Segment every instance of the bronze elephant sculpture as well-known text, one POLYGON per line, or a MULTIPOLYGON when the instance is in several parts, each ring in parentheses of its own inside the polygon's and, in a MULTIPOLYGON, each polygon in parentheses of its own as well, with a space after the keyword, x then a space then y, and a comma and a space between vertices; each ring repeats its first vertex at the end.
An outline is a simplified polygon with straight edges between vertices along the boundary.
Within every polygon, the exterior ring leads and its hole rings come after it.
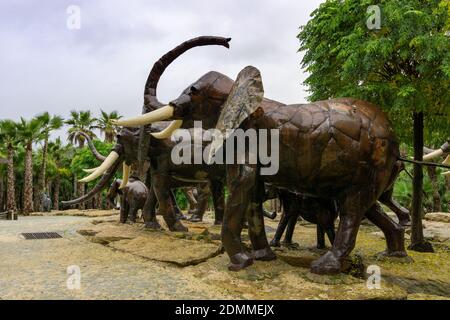
MULTIPOLYGON (((207 204, 210 193, 206 182, 201 182, 195 185, 200 189, 197 194, 199 201, 195 198, 192 191, 192 187, 185 187, 193 185, 170 178, 170 191, 164 201, 169 203, 162 208, 171 208, 172 217, 167 221, 177 221, 185 218, 182 213, 177 204, 176 199, 173 193, 173 189, 180 188, 184 193, 186 198, 189 202, 191 217, 194 222, 201 221, 207 204)), ((156 219, 153 219, 157 213, 156 207, 158 202, 156 196, 154 188, 151 183, 151 175, 149 174, 146 184, 148 189, 148 199, 143 208, 143 218, 152 217, 150 224, 155 223, 156 219)), ((120 150, 120 152, 127 151, 131 154, 136 150, 138 141, 135 138, 133 141, 134 132, 128 131, 130 137, 127 143, 135 143, 135 146, 129 145, 124 149, 122 146, 123 141, 119 141, 116 145, 114 149, 120 150)), ((86 134, 78 131, 77 135, 81 135, 85 138, 92 153, 97 160, 104 162, 108 158, 100 154, 93 143, 91 138, 86 134)), ((62 202, 65 206, 77 204, 84 201, 88 201, 95 193, 88 193, 87 195, 69 202, 62 202)), ((118 193, 119 185, 113 183, 110 188, 111 195, 112 193, 111 187, 117 189, 114 193, 118 193)), ((221 223, 221 214, 219 210, 217 223, 221 223)), ((84 170, 91 174, 95 169, 84 170)), ((133 156, 127 157, 133 161, 133 156)), ((124 171, 129 170, 124 165, 124 171)), ((101 189, 95 188, 96 193, 101 189)), ((158 194, 161 191, 157 190, 158 194)))
POLYGON ((230 270, 239 270, 253 263, 254 259, 267 260, 276 259, 266 239, 262 210, 262 196, 265 183, 291 191, 336 201, 340 216, 340 221, 333 246, 328 252, 312 264, 311 271, 318 273, 340 273, 343 260, 353 249, 361 220, 366 217, 384 232, 388 248, 383 254, 390 256, 407 256, 404 246, 404 229, 388 217, 377 202, 389 191, 398 174, 399 144, 386 115, 376 106, 368 102, 351 98, 333 99, 306 104, 287 105, 263 97, 263 87, 259 71, 253 67, 246 67, 238 76, 236 82, 217 72, 210 72, 191 85, 176 99, 166 106, 159 108, 139 117, 116 121, 121 126, 141 126, 164 120, 174 121, 160 134, 166 138, 175 128, 192 127, 194 121, 202 121, 203 128, 257 130, 276 130, 279 134, 279 169, 274 175, 262 175, 261 171, 264 167, 259 158, 257 164, 227 164, 227 185, 230 192, 227 202, 222 230, 222 241, 231 261, 230 270), (252 253, 245 252, 240 240, 243 215, 249 209, 249 235, 254 249, 252 253))
POLYGON ((119 195, 121 200, 120 203, 121 204, 120 211, 120 222, 125 224, 128 218, 130 222, 135 223, 136 221, 138 209, 139 210, 143 209, 148 197, 149 190, 140 180, 134 177, 130 177, 129 181, 125 186, 121 188, 121 186, 123 181, 120 179, 115 179, 112 183, 108 191, 107 196, 108 201, 114 204, 114 199, 119 195))

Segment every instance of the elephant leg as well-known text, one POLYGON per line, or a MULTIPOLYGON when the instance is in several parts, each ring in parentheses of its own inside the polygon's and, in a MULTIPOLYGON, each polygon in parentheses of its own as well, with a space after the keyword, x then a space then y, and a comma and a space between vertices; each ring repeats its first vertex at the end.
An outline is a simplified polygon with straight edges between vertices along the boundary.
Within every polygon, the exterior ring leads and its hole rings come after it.
POLYGON ((120 222, 122 223, 126 223, 128 217, 129 209, 129 205, 127 201, 126 201, 124 196, 121 196, 121 201, 120 218, 120 222))
POLYGON ((230 259, 229 270, 237 271, 246 267, 253 263, 253 257, 244 251, 241 241, 241 233, 243 226, 243 219, 248 208, 251 199, 255 183, 256 175, 255 170, 242 165, 233 165, 227 167, 227 185, 230 193, 227 199, 222 227, 222 243, 230 259))
POLYGON ((325 229, 325 233, 326 233, 328 238, 331 245, 333 245, 335 240, 336 235, 335 231, 334 224, 333 224, 323 227, 325 229))
POLYGON ((129 219, 131 223, 135 223, 136 221, 138 208, 137 207, 135 204, 131 204, 133 205, 130 205, 129 212, 129 219))
MULTIPOLYGON (((287 196, 284 192, 279 192, 279 198, 283 208, 283 212, 278 225, 274 236, 270 243, 271 246, 278 247, 280 246, 280 241, 285 231, 287 226, 290 221, 292 213, 291 207, 292 203, 289 200, 287 196)), ((273 194, 273 189, 269 189, 273 194)))
POLYGON ((158 200, 159 206, 159 210, 168 226, 170 231, 181 231, 185 232, 189 230, 181 223, 179 219, 176 215, 176 208, 175 210, 176 203, 173 202, 173 196, 172 191, 170 188, 170 178, 169 176, 157 173, 153 173, 152 183, 154 191, 158 200))
POLYGON ((194 195, 194 188, 182 188, 183 192, 188 202, 189 208, 188 212, 189 214, 193 214, 197 209, 197 205, 198 203, 196 198, 194 195))
MULTIPOLYGON (((276 259, 276 256, 273 252, 269 245, 265 231, 264 218, 263 214, 262 197, 258 195, 261 193, 256 192, 255 196, 247 212, 247 216, 249 227, 248 232, 251 243, 254 250, 253 255, 256 260, 260 260, 267 261, 276 259)), ((263 188, 263 184, 261 184, 261 188, 263 188)))
POLYGON ((398 224, 393 221, 384 211, 380 205, 377 203, 370 208, 366 214, 366 217, 374 224, 381 229, 385 236, 387 246, 387 250, 383 254, 390 256, 403 257, 408 255, 405 250, 404 239, 404 228, 398 224))
POLYGON ((391 209, 397 216, 399 220, 399 224, 402 226, 409 226, 411 223, 409 212, 410 211, 399 204, 399 203, 392 198, 393 189, 390 189, 382 194, 379 200, 381 202, 391 209))
POLYGON ((204 183, 200 184, 199 182, 197 189, 198 199, 196 207, 196 209, 192 215, 189 219, 190 221, 195 222, 201 222, 203 219, 203 217, 207 207, 210 193, 208 183, 204 183))
POLYGON ((142 214, 146 228, 155 229, 161 229, 161 227, 156 218, 156 210, 157 198, 152 186, 151 185, 146 187, 148 187, 148 191, 149 189, 147 199, 142 210, 142 214))
POLYGON ((324 234, 325 232, 331 245, 333 245, 335 238, 335 231, 334 222, 337 214, 333 208, 329 208, 329 210, 325 210, 317 212, 317 225, 318 231, 317 229, 318 248, 326 248, 325 247, 325 243, 324 234), (319 247, 319 227, 321 230, 321 235, 320 235, 323 246, 319 247))
POLYGON ((319 249, 321 249, 325 248, 325 233, 324 228, 320 225, 319 224, 316 226, 317 242, 317 246, 315 246, 319 249))
POLYGON ((362 218, 363 218, 365 213, 375 202, 372 190, 358 189, 355 188, 348 191, 346 195, 339 201, 340 207, 340 220, 338 229, 335 240, 331 249, 318 259, 311 264, 311 272, 319 274, 337 274, 341 272, 343 259, 347 257, 353 249, 356 242, 356 238, 362 218))
POLYGON ((283 234, 289 221, 289 217, 286 211, 287 210, 284 210, 274 236, 270 243, 271 246, 278 247, 280 246, 280 241, 283 234))
POLYGON ((225 198, 224 187, 222 181, 216 180, 212 180, 210 184, 210 186, 213 202, 215 214, 215 219, 214 224, 217 225, 222 224, 224 212, 225 204, 225 198))
POLYGON ((299 215, 298 210, 297 212, 293 212, 292 209, 288 209, 291 211, 288 214, 289 218, 286 229, 285 238, 284 236, 283 244, 287 244, 288 245, 292 244, 292 241, 293 235, 296 225, 299 215))

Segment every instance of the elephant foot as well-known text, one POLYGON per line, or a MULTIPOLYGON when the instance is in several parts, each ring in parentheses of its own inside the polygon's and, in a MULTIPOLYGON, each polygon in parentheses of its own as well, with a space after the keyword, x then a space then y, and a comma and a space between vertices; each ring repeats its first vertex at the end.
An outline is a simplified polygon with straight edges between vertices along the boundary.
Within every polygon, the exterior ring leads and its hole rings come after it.
POLYGON ((184 214, 180 212, 181 213, 177 213, 176 216, 176 218, 180 220, 188 220, 188 219, 184 214))
POLYGON ((408 248, 410 250, 411 250, 419 252, 428 252, 433 253, 434 251, 433 247, 432 247, 431 243, 430 243, 426 241, 421 241, 423 242, 421 242, 413 244, 412 242, 408 248))
POLYGON ((316 248, 319 249, 325 249, 326 248, 325 244, 319 243, 317 243, 316 248))
POLYGON ((176 221, 173 225, 169 227, 169 230, 175 232, 187 232, 188 230, 188 228, 183 225, 180 221, 176 221))
POLYGON ((162 229, 161 225, 156 221, 151 221, 153 222, 146 222, 145 224, 145 228, 151 229, 158 230, 162 229))
POLYGON ((329 251, 326 253, 318 259, 312 262, 311 265, 311 272, 317 274, 326 274, 331 275, 338 274, 341 272, 342 264, 339 258, 338 259, 332 251, 329 251))
POLYGON ((292 250, 298 250, 300 249, 300 245, 297 243, 290 241, 285 241, 287 240, 281 242, 281 244, 282 246, 292 250))
POLYGON ((238 253, 230 257, 230 263, 227 268, 231 271, 238 271, 243 269, 253 264, 254 261, 252 257, 251 258, 248 254, 241 252, 243 253, 238 253))
POLYGON ((275 254, 271 249, 270 247, 266 247, 266 248, 255 250, 254 250, 252 254, 255 260, 268 261, 274 260, 276 259, 276 255, 275 254))
POLYGON ((203 220, 203 216, 199 215, 198 215, 194 213, 188 220, 188 221, 193 222, 202 222, 203 220))
POLYGON ((390 262, 405 263, 411 263, 414 261, 413 260, 410 256, 409 257, 405 251, 390 251, 386 250, 377 254, 376 257, 379 260, 384 261, 389 260, 390 262))
POLYGON ((280 247, 281 245, 279 240, 276 240, 275 238, 271 240, 269 244, 270 244, 271 247, 280 247))

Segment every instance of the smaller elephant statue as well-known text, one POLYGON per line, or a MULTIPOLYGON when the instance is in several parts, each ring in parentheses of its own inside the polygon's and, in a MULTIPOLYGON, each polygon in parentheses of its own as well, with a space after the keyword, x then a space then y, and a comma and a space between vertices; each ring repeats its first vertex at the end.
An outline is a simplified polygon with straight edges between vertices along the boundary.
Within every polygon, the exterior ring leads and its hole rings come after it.
POLYGON ((42 193, 41 202, 42 200, 42 212, 50 212, 52 209, 52 202, 50 198, 46 193, 42 193))
POLYGON ((108 201, 114 206, 114 200, 118 194, 121 200, 120 213, 120 223, 126 223, 128 219, 132 223, 136 222, 138 210, 142 209, 147 201, 149 192, 147 187, 138 178, 134 177, 130 177, 129 182, 122 188, 120 188, 122 181, 121 179, 115 179, 111 185, 108 191, 107 196, 108 201))
MULTIPOLYGON (((299 217, 309 222, 317 225, 317 248, 321 249, 325 248, 325 233, 332 245, 335 237, 335 221, 338 215, 338 211, 334 202, 327 199, 321 199, 299 195, 283 190, 277 192, 283 208, 283 213, 273 239, 271 240, 270 245, 276 247, 280 246, 280 241, 283 234, 286 231, 283 244, 291 245, 296 223, 299 217)), ((269 189, 268 195, 274 193, 269 189)))

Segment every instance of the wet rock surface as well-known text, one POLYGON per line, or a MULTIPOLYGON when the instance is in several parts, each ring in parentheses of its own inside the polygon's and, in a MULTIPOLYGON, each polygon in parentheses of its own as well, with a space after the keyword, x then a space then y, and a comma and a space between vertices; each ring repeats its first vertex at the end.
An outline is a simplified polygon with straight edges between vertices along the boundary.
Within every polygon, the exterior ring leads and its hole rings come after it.
MULTIPOLYGON (((222 250, 220 243, 220 226, 214 226, 212 217, 208 216, 204 223, 192 223, 184 222, 189 229, 187 233, 173 233, 166 231, 151 231, 144 228, 142 224, 119 224, 117 215, 110 216, 100 213, 93 218, 80 216, 48 216, 22 217, 17 221, 0 222, 0 299, 219 299, 437 299, 450 298, 450 248, 446 242, 432 241, 436 253, 408 252, 413 262, 393 259, 383 259, 377 254, 385 249, 385 240, 375 233, 379 230, 371 225, 362 225, 357 241, 356 247, 349 259, 348 273, 335 276, 321 276, 310 273, 308 265, 325 251, 315 248, 315 226, 300 222, 293 236, 298 245, 274 249, 279 259, 272 261, 257 261, 247 269, 236 272, 227 271, 228 257, 222 250), (41 240, 22 240, 20 232, 55 231, 62 235, 63 239, 41 240), (81 290, 69 290, 66 285, 69 275, 66 268, 71 265, 79 265, 81 273, 81 290), (371 275, 366 272, 369 265, 379 266, 381 273, 380 289, 368 289, 367 279, 371 275)), ((278 221, 266 220, 268 237, 273 235, 278 221)), ((245 229, 243 233, 244 244, 250 249, 247 233, 245 229)))

